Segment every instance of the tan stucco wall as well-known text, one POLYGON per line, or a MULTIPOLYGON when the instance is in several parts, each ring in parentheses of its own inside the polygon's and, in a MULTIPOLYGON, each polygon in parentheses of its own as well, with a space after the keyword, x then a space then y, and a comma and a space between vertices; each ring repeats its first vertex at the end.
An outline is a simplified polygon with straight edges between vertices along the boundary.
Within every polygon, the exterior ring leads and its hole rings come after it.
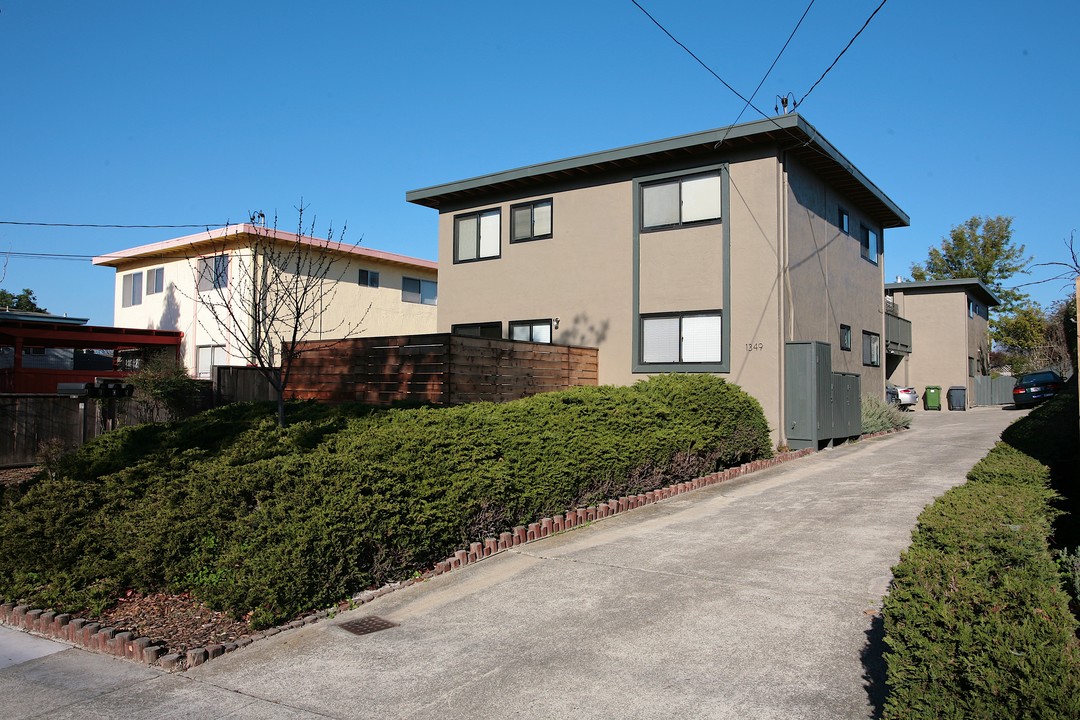
POLYGON ((860 374, 862 393, 882 397, 884 390, 885 345, 883 295, 883 258, 872 248, 879 261, 875 264, 861 256, 860 226, 865 225, 882 236, 882 229, 858 210, 857 206, 793 160, 787 160, 787 230, 788 244, 786 302, 790 309, 786 334, 789 341, 826 341, 832 346, 832 371, 860 374), (863 331, 879 334, 881 364, 876 367, 864 365, 862 349, 863 331), (849 351, 840 350, 840 324, 851 327, 851 347, 849 351), (843 233, 837 224, 840 206, 849 212, 850 234, 843 233))
MULTIPOLYGON (((114 326, 123 327, 180 330, 185 334, 182 346, 184 363, 191 373, 195 373, 198 345, 225 345, 230 364, 243 365, 248 362, 243 350, 234 346, 229 333, 218 326, 205 304, 209 302, 251 303, 250 291, 244 286, 244 279, 251 276, 239 265, 251 266, 251 254, 235 242, 206 254, 211 257, 227 250, 230 256, 228 289, 219 296, 218 291, 204 291, 199 302, 196 281, 198 259, 136 259, 117 267, 114 285, 114 326), (144 273, 143 299, 140 305, 122 308, 123 276, 136 271, 144 273), (146 295, 145 270, 164 267, 164 293, 146 295)), ((405 267, 372 259, 337 256, 324 281, 323 308, 305 339, 334 339, 351 330, 351 335, 373 336, 435 332, 437 306, 402 302, 402 276, 435 281, 438 272, 424 267, 405 267), (380 272, 380 288, 370 288, 358 285, 358 271, 362 268, 380 272)))

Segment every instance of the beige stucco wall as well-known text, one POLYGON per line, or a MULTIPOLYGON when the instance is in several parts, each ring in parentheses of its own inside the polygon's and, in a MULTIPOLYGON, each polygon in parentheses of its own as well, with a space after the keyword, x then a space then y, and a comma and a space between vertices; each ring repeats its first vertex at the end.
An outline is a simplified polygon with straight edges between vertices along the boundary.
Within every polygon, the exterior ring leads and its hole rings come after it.
POLYGON ((886 363, 883 296, 883 258, 872 248, 878 262, 874 264, 861 256, 860 227, 864 224, 883 238, 883 230, 847 198, 838 193, 794 160, 785 161, 788 252, 785 302, 790 309, 785 334, 788 341, 826 341, 832 346, 832 371, 860 374, 862 393, 883 397, 886 363), (880 346, 880 366, 863 365, 862 340, 864 331, 878 334, 880 346), (841 350, 840 324, 851 327, 851 347, 849 351, 841 350), (842 232, 837 222, 840 206, 849 212, 850 234, 842 232))
MULTIPOLYGON (((242 348, 236 347, 228 332, 219 326, 206 307, 206 303, 251 303, 250 289, 244 283, 251 274, 240 266, 251 267, 251 254, 237 242, 206 252, 207 257, 229 252, 229 286, 222 291, 197 291, 198 257, 163 260, 156 258, 131 260, 117 267, 114 285, 114 326, 123 327, 179 330, 184 333, 183 360, 190 372, 195 373, 198 346, 224 345, 230 364, 243 365, 249 361, 242 348), (123 277, 134 272, 143 272, 144 282, 142 304, 124 308, 122 304, 123 277), (157 267, 164 268, 164 293, 146 295, 145 271, 157 267)), ((373 336, 435 332, 437 306, 402 302, 402 277, 437 281, 437 272, 430 268, 389 263, 378 259, 335 255, 321 294, 322 311, 314 319, 305 339, 330 339, 360 335, 373 336), (380 287, 376 289, 358 285, 358 272, 361 268, 379 271, 380 287)), ((250 327, 233 329, 250 333, 250 327)))
POLYGON ((968 357, 975 358, 978 364, 980 348, 985 355, 989 353, 988 322, 981 313, 970 319, 968 310, 969 294, 961 288, 930 291, 924 289, 908 291, 894 289, 892 296, 901 316, 911 321, 913 351, 894 375, 894 382, 902 382, 916 388, 922 398, 927 385, 939 385, 942 389, 942 407, 946 407, 945 396, 950 386, 963 386, 967 388, 967 401, 970 406, 974 400, 974 380, 968 374, 968 357))

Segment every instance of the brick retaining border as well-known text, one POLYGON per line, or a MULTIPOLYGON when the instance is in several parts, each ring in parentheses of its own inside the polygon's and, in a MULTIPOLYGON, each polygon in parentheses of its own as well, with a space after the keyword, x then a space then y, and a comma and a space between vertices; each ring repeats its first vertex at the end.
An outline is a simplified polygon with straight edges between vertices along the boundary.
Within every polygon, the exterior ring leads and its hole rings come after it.
MULTIPOLYGON (((478 542, 471 542, 468 549, 459 550, 419 577, 388 584, 380 588, 361 592, 331 609, 324 609, 296 620, 227 643, 189 649, 184 654, 168 653, 167 643, 146 637, 136 637, 132 633, 53 611, 36 609, 10 602, 0 604, 0 623, 91 651, 160 667, 167 671, 182 671, 247 646, 253 642, 289 630, 311 624, 366 603, 396 590, 479 561, 504 551, 608 517, 662 501, 691 491, 728 481, 815 453, 815 449, 808 448, 781 453, 772 458, 756 460, 690 480, 643 493, 615 498, 596 505, 570 509, 563 515, 542 518, 538 521, 478 542)), ((860 436, 860 439, 871 439, 900 431, 896 429, 860 436)))

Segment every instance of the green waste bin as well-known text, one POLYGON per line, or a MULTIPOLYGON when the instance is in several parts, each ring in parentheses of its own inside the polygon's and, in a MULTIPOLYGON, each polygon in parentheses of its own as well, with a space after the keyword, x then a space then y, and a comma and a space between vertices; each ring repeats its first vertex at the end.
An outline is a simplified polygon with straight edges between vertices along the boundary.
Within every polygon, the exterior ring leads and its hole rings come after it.
POLYGON ((942 409, 941 402, 941 386, 927 386, 924 395, 925 410, 936 410, 940 411, 942 409))

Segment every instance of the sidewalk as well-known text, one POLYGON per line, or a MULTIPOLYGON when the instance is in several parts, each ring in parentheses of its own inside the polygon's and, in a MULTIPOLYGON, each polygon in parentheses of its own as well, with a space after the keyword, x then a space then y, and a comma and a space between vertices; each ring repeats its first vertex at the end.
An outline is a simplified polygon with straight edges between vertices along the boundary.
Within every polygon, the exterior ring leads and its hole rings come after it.
POLYGON ((882 689, 880 626, 875 617, 895 563, 923 506, 955 484, 992 445, 1004 427, 1023 414, 992 407, 965 412, 917 413, 912 431, 831 450, 730 483, 699 490, 512 551, 378 599, 336 619, 284 633, 181 674, 168 674, 70 648, 0 669, 0 717, 366 718, 639 717, 720 718, 872 718, 882 689), (399 626, 357 637, 339 624, 374 614, 399 626))

